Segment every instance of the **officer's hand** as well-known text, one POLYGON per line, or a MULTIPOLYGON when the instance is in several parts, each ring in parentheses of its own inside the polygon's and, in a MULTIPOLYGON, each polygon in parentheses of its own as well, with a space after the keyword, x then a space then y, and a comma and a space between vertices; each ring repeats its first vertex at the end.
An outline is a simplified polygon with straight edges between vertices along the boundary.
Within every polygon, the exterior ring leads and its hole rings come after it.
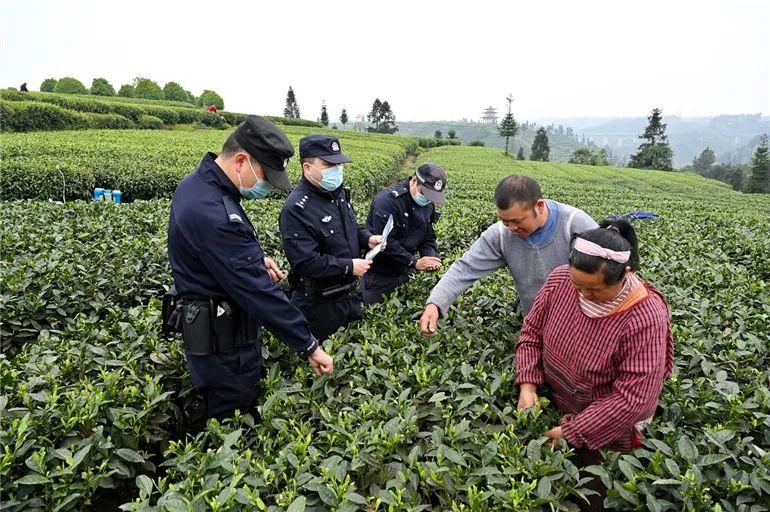
POLYGON ((329 375, 333 373, 333 360, 320 346, 308 357, 308 361, 316 375, 329 375))
POLYGON ((372 249, 376 246, 382 242, 383 237, 380 235, 374 235, 369 238, 368 244, 370 249, 372 249))
POLYGON ((274 260, 268 257, 264 257, 264 262, 265 266, 270 277, 274 282, 280 282, 284 277, 284 275, 277 265, 274 260))
POLYGON ((536 385, 532 383, 522 383, 520 386, 520 392, 518 404, 517 409, 522 410, 531 407, 534 405, 539 404, 539 402, 536 390, 536 385))
POLYGON ((434 271, 439 269, 441 265, 441 261, 438 257, 430 256, 424 256, 419 258, 415 264, 415 269, 419 271, 434 271))
POLYGON ((420 327, 421 331, 424 336, 433 336, 437 330, 437 324, 439 317, 439 312, 438 307, 434 304, 428 304, 423 313, 420 320, 420 327))
POLYGON ((353 259, 353 275, 359 277, 364 275, 369 269, 372 263, 372 260, 360 259, 353 259))

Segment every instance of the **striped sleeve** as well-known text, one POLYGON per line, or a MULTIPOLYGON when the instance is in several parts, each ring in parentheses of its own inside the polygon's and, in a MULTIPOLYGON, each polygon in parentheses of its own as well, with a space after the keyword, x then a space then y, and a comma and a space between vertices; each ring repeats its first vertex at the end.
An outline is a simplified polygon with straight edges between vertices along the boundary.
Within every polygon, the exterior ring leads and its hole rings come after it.
POLYGON ((516 347, 516 384, 529 383, 539 385, 544 382, 544 375, 542 364, 543 327, 547 318, 552 294, 558 281, 563 278, 564 268, 560 267, 554 270, 546 281, 536 297, 533 307, 525 318, 516 347))
POLYGON ((621 438, 637 422, 649 416, 654 410, 666 376, 668 348, 670 344, 670 327, 666 305, 659 302, 659 306, 640 308, 638 315, 632 323, 630 330, 621 343, 621 359, 612 393, 597 401, 575 416, 567 415, 562 419, 561 424, 564 436, 571 445, 577 447, 585 446, 593 450, 601 448, 621 438))

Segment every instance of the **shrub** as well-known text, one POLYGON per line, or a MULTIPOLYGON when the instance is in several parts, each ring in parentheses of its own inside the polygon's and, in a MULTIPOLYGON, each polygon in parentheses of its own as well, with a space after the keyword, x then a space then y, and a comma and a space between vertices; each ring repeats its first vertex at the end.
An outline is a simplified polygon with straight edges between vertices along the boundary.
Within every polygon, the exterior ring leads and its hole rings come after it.
POLYGON ((94 78, 91 87, 90 92, 92 95, 103 96, 115 96, 115 91, 113 87, 106 79, 102 78, 94 78))
POLYGON ((54 78, 48 78, 43 81, 40 87, 40 91, 43 92, 54 92, 57 82, 58 81, 54 78))
POLYGON ((167 82, 163 88, 164 96, 165 100, 190 103, 193 99, 191 94, 187 91, 179 84, 175 82, 167 82))
POLYGON ((138 98, 160 100, 164 100, 164 93, 162 88, 155 82, 149 79, 139 77, 135 79, 133 97, 138 98))
MULTIPOLYGON (((231 112, 223 111, 219 113, 224 119, 227 123, 234 126, 239 124, 245 120, 246 114, 237 113, 231 112)), ((274 122, 277 122, 276 119, 284 119, 282 118, 272 118, 274 122)))
POLYGON ((467 144, 470 146, 482 147, 485 146, 485 142, 481 140, 474 140, 470 142, 467 144))
POLYGON ((150 115, 143 115, 139 117, 138 127, 142 129, 159 129, 163 127, 163 120, 157 117, 150 115))
POLYGON ((126 117, 118 114, 108 113, 110 114, 90 113, 85 113, 90 122, 90 127, 98 129, 128 129, 133 127, 134 123, 126 117))
POLYGON ((134 122, 138 122, 141 116, 145 114, 145 111, 143 107, 138 105, 127 103, 117 103, 112 106, 112 112, 123 116, 133 121, 134 122))
POLYGON ((161 119, 164 124, 173 125, 178 122, 177 110, 173 108, 160 106, 148 105, 142 107, 146 115, 154 116, 161 119))
POLYGON ((54 92, 61 94, 88 94, 88 91, 84 85, 78 80, 72 77, 65 77, 58 80, 54 89, 54 92))
POLYGON ((200 96, 197 101, 198 105, 206 107, 211 105, 215 105, 217 109, 224 110, 224 102, 221 96, 214 91, 210 90, 204 90, 200 96))
POLYGON ((8 102, 0 99, 2 106, 3 126, 4 130, 19 132, 57 130, 68 130, 85 129, 90 126, 89 118, 80 113, 65 109, 55 105, 39 102, 8 102))
POLYGON ((134 96, 134 86, 130 84, 123 84, 120 88, 118 92, 118 96, 124 97, 128 97, 130 98, 134 96))
POLYGON ((282 124, 288 126, 299 126, 312 127, 323 128, 323 125, 319 122, 312 121, 298 118, 291 118, 271 116, 263 116, 266 118, 277 124, 282 124))

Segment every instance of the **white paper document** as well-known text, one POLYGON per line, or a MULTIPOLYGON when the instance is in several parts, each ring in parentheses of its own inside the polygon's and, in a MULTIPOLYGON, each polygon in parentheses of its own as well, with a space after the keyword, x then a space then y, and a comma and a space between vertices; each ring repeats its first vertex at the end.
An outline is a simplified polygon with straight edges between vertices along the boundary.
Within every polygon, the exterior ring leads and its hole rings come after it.
POLYGON ((387 243, 387 237, 389 233, 392 229, 394 221, 392 215, 390 215, 383 230, 382 237, 382 241, 368 252, 365 257, 365 259, 370 260, 376 256, 386 247, 387 243))

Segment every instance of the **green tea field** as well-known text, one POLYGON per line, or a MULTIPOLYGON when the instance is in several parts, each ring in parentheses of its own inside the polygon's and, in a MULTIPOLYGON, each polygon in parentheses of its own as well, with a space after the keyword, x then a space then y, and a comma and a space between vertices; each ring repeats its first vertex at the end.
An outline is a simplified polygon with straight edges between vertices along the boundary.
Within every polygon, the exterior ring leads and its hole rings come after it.
MULTIPOLYGON (((578 206, 596 219, 640 209, 660 214, 660 219, 634 221, 640 241, 641 275, 661 290, 671 308, 676 356, 674 374, 667 382, 642 446, 627 455, 609 451, 593 470, 609 487, 607 505, 619 510, 756 512, 770 510, 770 195, 737 193, 721 183, 692 174, 513 160, 494 148, 451 146, 428 148, 417 138, 335 131, 355 162, 345 168, 359 220, 364 219, 373 193, 428 161, 444 167, 448 176, 447 199, 436 227, 442 271, 416 274, 384 304, 365 307, 363 320, 332 336, 324 347, 336 360, 333 376, 317 377, 273 335, 267 335, 263 352, 267 375, 261 382, 260 419, 248 415, 204 425, 198 418, 201 402, 193 387, 180 340, 164 341, 160 336, 161 294, 171 281, 165 238, 172 192, 207 151, 218 151, 229 130, 119 130, 0 133, 0 280, 2 355, 0 359, 0 489, 3 511, 79 511, 83 510, 190 511, 538 511, 573 510, 566 499, 579 497, 583 485, 569 450, 551 446, 539 434, 557 424, 560 414, 545 401, 541 409, 518 412, 514 351, 521 322, 512 307, 517 295, 505 269, 485 278, 459 298, 435 338, 422 337, 417 322, 429 292, 445 269, 496 219, 494 187, 506 174, 523 173, 538 179, 546 197, 578 206), (122 189, 125 204, 92 203, 86 199, 95 185, 122 189)), ((244 202, 265 252, 286 269, 277 222, 281 198, 244 202)), ((282 126, 293 143, 318 127, 282 126)), ((293 182, 300 176, 298 157, 288 167, 293 182)))

